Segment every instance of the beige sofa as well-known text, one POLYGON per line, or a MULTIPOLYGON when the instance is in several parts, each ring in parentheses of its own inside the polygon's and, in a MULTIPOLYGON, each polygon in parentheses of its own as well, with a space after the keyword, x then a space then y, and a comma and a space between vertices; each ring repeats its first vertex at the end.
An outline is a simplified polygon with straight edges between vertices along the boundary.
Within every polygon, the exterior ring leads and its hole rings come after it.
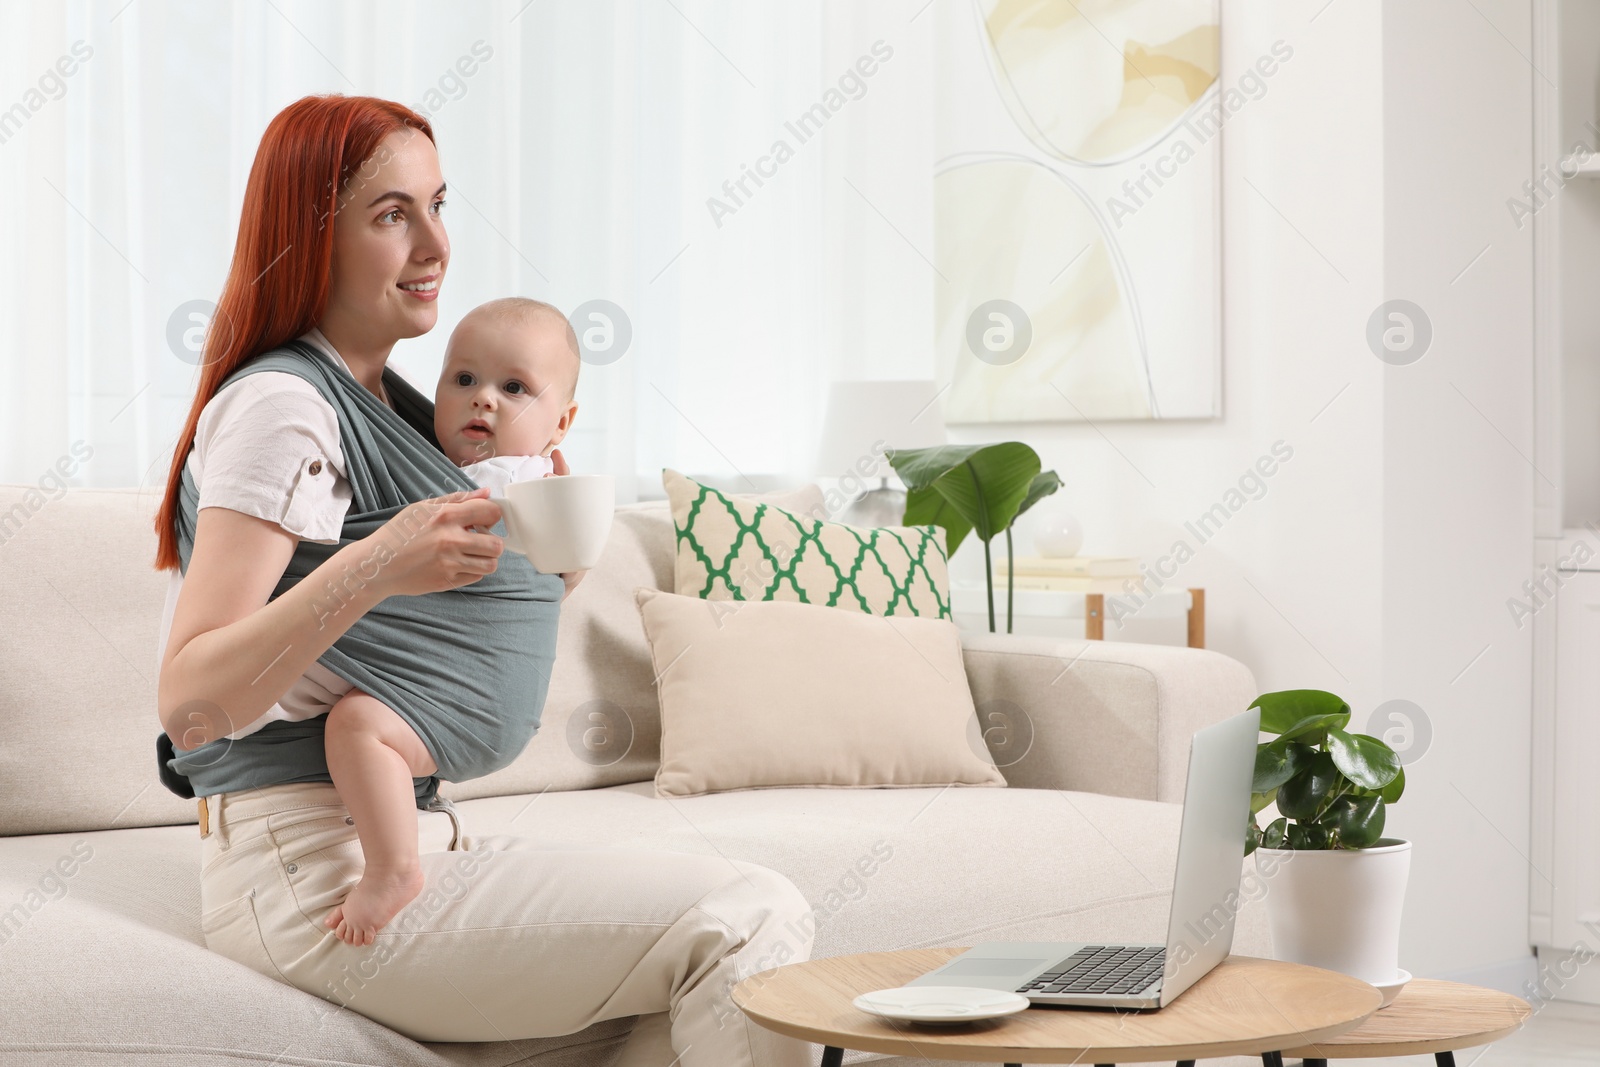
MULTIPOLYGON (((666 801, 653 795, 660 726, 650 663, 632 592, 639 585, 672 589, 673 530, 664 502, 620 507, 604 559, 565 604, 544 727, 517 763, 489 778, 446 788, 475 828, 547 839, 726 855, 768 866, 788 876, 814 905, 815 956, 1005 939, 1163 939, 1190 733, 1246 706, 1256 693, 1249 670, 1218 653, 1180 648, 972 635, 964 659, 987 740, 1009 788, 766 789, 666 801)), ((156 637, 169 576, 152 570, 154 495, 133 490, 71 489, 51 497, 30 486, 0 486, 0 934, 0 1064, 435 1064, 666 1067, 673 1061, 664 1014, 610 1020, 575 1034, 499 1044, 417 1044, 351 1011, 321 1013, 322 1001, 206 950, 199 927, 197 805, 171 795, 155 778, 156 637)), ((1246 899, 1234 951, 1270 954, 1262 902, 1246 899)), ((912 1061, 848 1052, 845 1060, 911 1067, 912 1061)))

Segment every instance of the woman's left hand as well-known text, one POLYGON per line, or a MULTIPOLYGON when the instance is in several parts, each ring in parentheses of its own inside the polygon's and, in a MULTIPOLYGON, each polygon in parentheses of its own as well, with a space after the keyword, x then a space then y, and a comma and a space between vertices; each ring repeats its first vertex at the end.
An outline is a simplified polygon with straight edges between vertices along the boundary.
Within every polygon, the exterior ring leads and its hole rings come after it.
MULTIPOLYGON (((551 455, 553 470, 544 477, 568 475, 570 469, 559 448, 552 450, 551 455)), ((587 573, 587 569, 582 571, 567 572, 560 574, 565 586, 563 600, 571 594, 573 590, 587 573)))

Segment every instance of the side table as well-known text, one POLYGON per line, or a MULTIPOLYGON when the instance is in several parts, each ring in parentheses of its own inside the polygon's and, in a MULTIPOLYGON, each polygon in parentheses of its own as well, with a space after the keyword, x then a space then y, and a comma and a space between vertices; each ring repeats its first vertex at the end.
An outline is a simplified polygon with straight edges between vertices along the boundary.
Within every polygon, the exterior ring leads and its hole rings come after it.
MULTIPOLYGON (((1107 605, 1109 596, 1125 596, 1122 579, 1068 579, 1049 589, 1018 587, 1014 592, 1015 633, 1065 637, 1081 618, 1084 639, 1104 640, 1107 605)), ((1205 648, 1205 588, 1169 587, 1150 596, 1137 614, 1142 618, 1183 616, 1188 647, 1205 648)), ((986 588, 983 582, 963 579, 951 581, 952 606, 957 622, 986 631, 986 588)), ((996 626, 1004 631, 1005 586, 995 585, 996 626)))
POLYGON ((1518 1030, 1531 1013, 1531 1006, 1521 998, 1493 989, 1445 981, 1414 979, 1404 987, 1395 1002, 1352 1030, 1302 1047, 1286 1050, 1284 1054, 1302 1057, 1305 1067, 1327 1067, 1327 1059, 1386 1057, 1433 1053, 1438 1067, 1454 1067, 1454 1050, 1488 1044, 1518 1030))
POLYGON ((1197 1058, 1262 1054, 1269 1067, 1282 1067, 1281 1049, 1326 1041, 1366 1021, 1382 1003, 1380 991, 1363 981, 1332 971, 1252 957, 1230 956, 1166 1008, 1151 1013, 1034 1007, 1002 1018, 938 1027, 901 1023, 859 1011, 851 1002, 860 993, 902 985, 967 950, 961 946, 831 957, 781 966, 746 978, 732 989, 732 1001, 759 1025, 782 1034, 824 1045, 822 1067, 840 1067, 844 1047, 921 1058, 1009 1064, 1070 1063, 1108 1064, 1168 1060, 1190 1067, 1197 1058))

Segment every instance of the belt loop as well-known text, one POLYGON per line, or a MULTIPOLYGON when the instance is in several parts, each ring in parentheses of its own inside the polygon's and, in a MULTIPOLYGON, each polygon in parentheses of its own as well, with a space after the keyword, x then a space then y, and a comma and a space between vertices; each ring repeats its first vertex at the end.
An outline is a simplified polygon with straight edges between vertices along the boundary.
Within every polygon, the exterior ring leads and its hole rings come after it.
POLYGON ((226 821, 225 802, 226 793, 218 793, 209 798, 210 802, 210 812, 215 831, 219 839, 219 847, 225 850, 230 844, 226 821))

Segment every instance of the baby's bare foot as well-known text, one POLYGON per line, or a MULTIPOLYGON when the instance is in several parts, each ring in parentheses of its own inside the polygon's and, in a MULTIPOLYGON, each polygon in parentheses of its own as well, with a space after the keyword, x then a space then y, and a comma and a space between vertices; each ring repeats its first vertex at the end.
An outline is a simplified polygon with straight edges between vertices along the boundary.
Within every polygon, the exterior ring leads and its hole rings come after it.
POLYGON ((377 931, 384 927, 404 906, 418 896, 424 884, 424 877, 419 866, 399 867, 392 868, 368 865, 358 883, 353 887, 345 900, 330 913, 325 922, 346 943, 356 946, 370 945, 377 931))

